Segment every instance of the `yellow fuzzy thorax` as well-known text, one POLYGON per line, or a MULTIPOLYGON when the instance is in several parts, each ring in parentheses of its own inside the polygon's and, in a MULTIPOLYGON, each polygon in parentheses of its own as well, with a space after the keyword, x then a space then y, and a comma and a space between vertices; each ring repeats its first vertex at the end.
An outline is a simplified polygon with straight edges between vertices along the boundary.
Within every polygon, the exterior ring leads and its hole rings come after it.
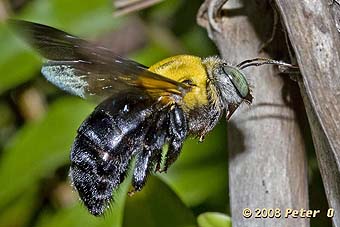
POLYGON ((202 59, 199 57, 188 55, 179 55, 168 58, 162 60, 151 66, 149 70, 153 72, 161 75, 168 78, 181 82, 188 80, 192 81, 194 85, 190 91, 186 93, 183 99, 183 104, 185 109, 193 109, 198 106, 208 104, 208 101, 206 85, 208 77, 205 67, 202 63, 202 59))

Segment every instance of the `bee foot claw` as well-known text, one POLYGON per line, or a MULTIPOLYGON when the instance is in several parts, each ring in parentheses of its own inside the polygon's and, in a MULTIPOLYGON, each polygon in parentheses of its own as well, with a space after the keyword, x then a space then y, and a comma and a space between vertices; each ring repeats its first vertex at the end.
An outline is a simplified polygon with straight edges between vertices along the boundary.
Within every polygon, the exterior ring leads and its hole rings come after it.
POLYGON ((167 168, 162 168, 164 169, 160 169, 159 172, 160 173, 167 173, 168 168, 167 170, 167 168))
POLYGON ((134 189, 130 190, 128 193, 129 198, 130 197, 134 196, 137 191, 134 189))

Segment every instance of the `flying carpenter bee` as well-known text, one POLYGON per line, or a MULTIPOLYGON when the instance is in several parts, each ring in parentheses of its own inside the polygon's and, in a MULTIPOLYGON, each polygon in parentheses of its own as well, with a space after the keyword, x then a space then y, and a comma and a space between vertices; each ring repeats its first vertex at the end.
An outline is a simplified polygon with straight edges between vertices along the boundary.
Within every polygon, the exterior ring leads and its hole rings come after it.
POLYGON ((158 171, 165 171, 175 162, 179 155, 184 141, 188 136, 197 136, 201 142, 207 133, 211 131, 225 112, 227 121, 242 102, 251 103, 253 98, 247 80, 242 71, 245 67, 272 64, 288 67, 295 67, 289 64, 269 59, 258 58, 245 61, 237 65, 232 65, 218 57, 201 58, 196 56, 186 55, 181 55, 168 58, 148 67, 131 60, 123 58, 106 49, 57 29, 40 24, 25 21, 9 20, 21 32, 23 36, 46 60, 42 67, 41 72, 47 80, 62 90, 85 99, 94 98, 101 99, 100 103, 79 128, 71 150, 70 178, 81 199, 91 214, 98 216, 102 214, 109 205, 112 198, 112 193, 125 179, 131 162, 135 159, 135 164, 133 169, 132 184, 134 191, 139 191, 143 188, 150 173, 158 171), (165 144, 169 145, 164 158, 162 154, 162 149, 165 144))

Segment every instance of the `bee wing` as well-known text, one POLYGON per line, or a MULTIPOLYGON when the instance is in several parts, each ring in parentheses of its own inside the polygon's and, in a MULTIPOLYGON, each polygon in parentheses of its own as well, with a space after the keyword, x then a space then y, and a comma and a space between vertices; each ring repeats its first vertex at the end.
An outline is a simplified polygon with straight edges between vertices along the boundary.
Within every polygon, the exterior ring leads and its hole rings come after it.
POLYGON ((28 42, 44 57, 48 60, 42 67, 42 74, 51 82, 60 88, 68 92, 83 98, 87 98, 93 96, 104 98, 112 95, 121 91, 129 91, 142 92, 146 90, 150 93, 160 96, 175 94, 182 97, 189 87, 187 85, 148 71, 147 67, 134 61, 120 57, 109 50, 98 46, 62 31, 48 26, 26 21, 14 20, 10 20, 10 23, 19 28, 28 42))

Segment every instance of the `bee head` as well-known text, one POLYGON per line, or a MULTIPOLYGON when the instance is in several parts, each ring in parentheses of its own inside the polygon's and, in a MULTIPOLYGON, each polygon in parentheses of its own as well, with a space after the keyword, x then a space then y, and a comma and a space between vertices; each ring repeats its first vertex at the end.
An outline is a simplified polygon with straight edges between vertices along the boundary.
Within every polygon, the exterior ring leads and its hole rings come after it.
POLYGON ((245 76, 242 71, 242 69, 253 66, 260 66, 266 64, 278 65, 280 72, 291 73, 299 73, 299 69, 298 66, 289 64, 284 62, 274 60, 265 58, 259 58, 249 59, 242 62, 234 66, 228 63, 224 60, 216 56, 214 57, 210 57, 203 59, 203 64, 205 65, 209 79, 213 84, 216 88, 216 90, 219 94, 221 103, 225 106, 232 104, 237 108, 240 103, 244 101, 248 103, 252 103, 253 98, 249 84, 245 76))
POLYGON ((228 108, 229 105, 233 105, 236 107, 244 101, 251 104, 253 98, 250 90, 248 81, 242 71, 237 66, 233 66, 225 62, 224 60, 217 57, 209 57, 205 59, 204 58, 203 63, 205 66, 208 74, 208 78, 215 91, 216 91, 219 103, 225 108, 228 108))

